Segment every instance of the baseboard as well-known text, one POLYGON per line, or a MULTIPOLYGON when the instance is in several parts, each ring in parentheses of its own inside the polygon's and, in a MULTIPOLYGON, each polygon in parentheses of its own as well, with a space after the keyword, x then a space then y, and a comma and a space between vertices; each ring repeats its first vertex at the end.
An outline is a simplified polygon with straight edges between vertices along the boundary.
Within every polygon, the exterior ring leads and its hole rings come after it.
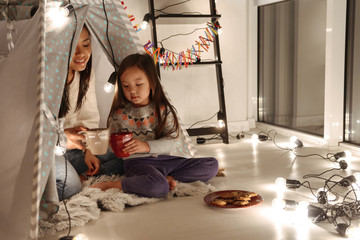
POLYGON ((325 147, 329 147, 327 143, 324 139, 324 138, 319 136, 306 133, 299 131, 286 128, 265 123, 260 122, 256 122, 256 127, 260 129, 262 129, 266 132, 267 132, 271 129, 285 136, 295 136, 303 141, 318 145, 325 147))
MULTIPOLYGON (((239 121, 234 121, 228 122, 228 132, 231 133, 239 133, 243 131, 248 131, 252 128, 256 128, 255 119, 247 119, 249 120, 239 121)), ((206 127, 213 127, 217 125, 215 123, 211 124, 206 123, 204 124, 197 124, 196 126, 197 128, 206 127)), ((185 129, 186 129, 191 126, 189 125, 184 125, 185 129)))

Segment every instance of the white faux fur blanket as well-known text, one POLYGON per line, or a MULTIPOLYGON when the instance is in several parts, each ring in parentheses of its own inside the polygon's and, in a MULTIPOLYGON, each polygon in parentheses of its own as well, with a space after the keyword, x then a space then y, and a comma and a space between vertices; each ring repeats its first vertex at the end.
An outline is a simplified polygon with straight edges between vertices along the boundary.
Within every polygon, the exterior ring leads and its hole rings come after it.
MULTIPOLYGON (((99 218, 101 210, 119 212, 123 211, 126 205, 136 206, 142 204, 155 202, 161 200, 160 198, 151 198, 141 197, 131 194, 127 194, 118 189, 109 189, 105 191, 95 188, 90 188, 89 186, 97 182, 110 181, 115 181, 121 178, 117 176, 102 176, 98 178, 92 177, 83 182, 83 189, 81 192, 67 200, 66 205, 68 211, 71 217, 71 227, 83 226, 90 221, 99 218)), ((59 202, 59 210, 57 213, 45 220, 39 220, 39 238, 52 235, 59 231, 66 229, 69 227, 68 215, 65 209, 63 202, 59 202)), ((167 198, 190 196, 202 195, 215 190, 214 186, 198 181, 197 182, 185 183, 177 182, 175 189, 169 192, 167 198)))

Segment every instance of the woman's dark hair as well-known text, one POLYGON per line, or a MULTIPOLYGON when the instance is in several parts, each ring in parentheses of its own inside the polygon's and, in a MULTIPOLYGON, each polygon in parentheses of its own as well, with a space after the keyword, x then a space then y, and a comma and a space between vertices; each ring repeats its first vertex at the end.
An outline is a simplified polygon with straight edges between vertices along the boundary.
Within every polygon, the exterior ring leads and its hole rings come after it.
MULTIPOLYGON (((77 102, 75 110, 76 111, 80 110, 85 96, 89 87, 89 84, 92 66, 92 55, 91 55, 84 70, 80 72, 80 76, 79 89, 77 102)), ((59 113, 59 118, 65 117, 69 110, 69 95, 68 90, 69 92, 69 86, 71 82, 69 84, 66 78, 62 98, 59 113)), ((89 32, 85 24, 84 28, 89 32)))
POLYGON ((117 87, 115 92, 113 101, 109 116, 109 120, 115 111, 120 108, 124 108, 124 106, 131 102, 126 99, 122 90, 121 83, 120 79, 123 73, 128 69, 132 67, 136 67, 143 71, 147 77, 149 81, 150 85, 150 101, 155 102, 155 110, 157 117, 158 122, 158 126, 155 131, 156 139, 163 137, 169 137, 171 134, 176 132, 176 138, 179 134, 179 123, 177 117, 176 111, 172 104, 168 100, 164 92, 160 82, 155 64, 152 58, 149 54, 144 53, 142 54, 136 53, 128 56, 122 61, 119 67, 117 81, 117 87), (167 133, 163 133, 167 118, 170 112, 174 115, 174 124, 172 128, 167 133), (159 110, 164 108, 163 113, 159 110))

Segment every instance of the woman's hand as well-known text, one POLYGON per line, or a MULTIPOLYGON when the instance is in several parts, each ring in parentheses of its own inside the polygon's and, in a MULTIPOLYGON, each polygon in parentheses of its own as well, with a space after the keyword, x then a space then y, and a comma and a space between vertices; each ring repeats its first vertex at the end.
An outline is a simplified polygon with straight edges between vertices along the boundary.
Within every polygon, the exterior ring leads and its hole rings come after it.
POLYGON ((64 129, 64 133, 66 134, 67 140, 67 149, 74 149, 85 150, 85 148, 82 144, 81 141, 85 139, 85 136, 81 134, 77 134, 79 133, 77 132, 89 130, 87 128, 81 126, 77 127, 76 127, 64 129))
POLYGON ((88 167, 88 172, 87 170, 86 175, 90 175, 91 176, 95 175, 99 173, 100 169, 101 162, 100 161, 96 156, 92 154, 90 150, 86 150, 85 154, 85 158, 84 160, 86 164, 88 167))
POLYGON ((135 139, 131 139, 131 140, 126 143, 125 144, 125 148, 124 146, 123 151, 129 153, 129 154, 140 153, 146 153, 150 152, 150 148, 148 144, 148 143, 135 139))

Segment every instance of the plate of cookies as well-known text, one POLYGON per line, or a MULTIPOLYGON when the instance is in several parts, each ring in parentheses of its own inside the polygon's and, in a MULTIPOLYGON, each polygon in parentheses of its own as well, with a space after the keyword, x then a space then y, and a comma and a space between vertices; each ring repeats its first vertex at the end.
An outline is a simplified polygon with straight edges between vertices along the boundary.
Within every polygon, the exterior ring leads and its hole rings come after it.
POLYGON ((243 208, 252 206, 257 205, 263 202, 263 198, 258 194, 254 192, 249 191, 237 190, 226 190, 222 191, 218 191, 207 194, 204 198, 204 200, 208 205, 221 208, 243 208))

